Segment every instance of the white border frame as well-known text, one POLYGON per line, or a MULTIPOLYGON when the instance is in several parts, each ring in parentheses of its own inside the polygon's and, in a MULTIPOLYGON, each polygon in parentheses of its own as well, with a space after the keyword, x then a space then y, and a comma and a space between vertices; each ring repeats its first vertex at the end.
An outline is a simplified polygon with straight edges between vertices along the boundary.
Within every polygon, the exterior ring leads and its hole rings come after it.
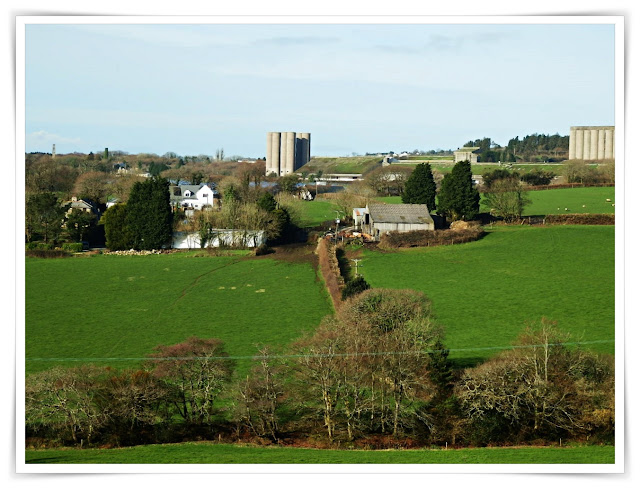
MULTIPOLYGON (((615 464, 476 464, 472 465, 428 464, 387 465, 371 464, 344 465, 334 464, 249 465, 177 464, 173 465, 135 464, 92 464, 38 465, 25 463, 25 441, 24 424, 17 421, 24 419, 24 392, 25 350, 25 295, 24 258, 22 233, 16 232, 16 468, 16 473, 163 473, 274 474, 307 474, 317 472, 339 474, 354 474, 371 473, 392 474, 461 473, 465 474, 558 473, 624 473, 625 432, 624 287, 624 205, 616 208, 615 246, 616 252, 615 274, 616 278, 615 302, 616 428, 615 464)), ((616 151, 616 201, 623 202, 624 198, 625 130, 625 40, 623 16, 406 16, 334 16, 330 15, 308 16, 247 16, 232 15, 224 16, 16 16, 16 166, 18 195, 24 194, 25 105, 25 26, 33 24, 298 24, 509 24, 515 25, 534 24, 609 24, 615 26, 615 101, 616 151)), ((24 222, 24 207, 17 206, 17 231, 24 222)))

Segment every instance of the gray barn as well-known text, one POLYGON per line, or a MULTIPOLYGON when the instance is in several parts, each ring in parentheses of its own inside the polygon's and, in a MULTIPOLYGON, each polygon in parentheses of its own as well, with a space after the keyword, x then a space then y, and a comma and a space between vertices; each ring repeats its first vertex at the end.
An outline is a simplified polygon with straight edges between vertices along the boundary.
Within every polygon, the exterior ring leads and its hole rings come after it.
POLYGON ((392 204, 372 203, 367 206, 365 215, 363 217, 362 228, 363 232, 371 235, 377 239, 385 232, 394 231, 403 232, 417 230, 435 230, 434 221, 426 205, 422 204, 392 204))

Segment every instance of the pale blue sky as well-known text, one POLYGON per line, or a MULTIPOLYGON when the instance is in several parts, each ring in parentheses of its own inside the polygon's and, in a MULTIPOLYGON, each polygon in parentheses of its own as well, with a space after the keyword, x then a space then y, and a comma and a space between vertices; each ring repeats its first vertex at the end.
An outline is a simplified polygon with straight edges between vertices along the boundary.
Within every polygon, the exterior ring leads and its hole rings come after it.
POLYGON ((510 138, 535 133, 568 134, 570 125, 614 125, 614 29, 613 25, 249 25, 26 25, 26 151, 50 151, 54 142, 58 153, 100 151, 106 147, 131 153, 172 151, 182 155, 213 154, 222 147, 227 155, 264 157, 267 131, 311 132, 312 155, 344 155, 379 151, 425 149, 454 149, 470 140, 487 136, 504 145, 510 138))

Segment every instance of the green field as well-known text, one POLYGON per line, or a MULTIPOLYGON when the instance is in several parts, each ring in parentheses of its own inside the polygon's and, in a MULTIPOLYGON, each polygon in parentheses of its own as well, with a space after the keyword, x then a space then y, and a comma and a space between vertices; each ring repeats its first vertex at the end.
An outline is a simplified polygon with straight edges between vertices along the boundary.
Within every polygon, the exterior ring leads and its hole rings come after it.
POLYGON ((152 445, 114 449, 55 449, 26 451, 26 462, 33 464, 256 464, 477 464, 611 464, 615 462, 615 448, 611 446, 580 446, 561 448, 548 447, 540 448, 490 448, 446 450, 396 450, 392 451, 305 449, 278 447, 254 447, 235 445, 204 443, 184 443, 169 445, 152 445))
MULTIPOLYGON (((611 205, 615 202, 615 187, 585 187, 583 188, 573 188, 529 191, 528 196, 533 202, 524 209, 524 216, 588 213, 615 213, 615 207, 611 205), (611 198, 611 203, 605 200, 611 198)), ((402 202, 399 196, 379 197, 378 201, 397 204, 402 202)), ((481 200, 480 212, 489 212, 481 200)))
POLYGON ((480 241, 460 245, 429 248, 414 248, 393 252, 364 250, 359 270, 372 287, 422 290, 433 302, 433 310, 446 332, 445 344, 451 349, 451 358, 458 359, 461 364, 472 364, 491 356, 500 348, 511 344, 528 321, 538 321, 543 317, 557 321, 560 329, 572 334, 574 339, 593 343, 588 346, 598 352, 614 353, 614 226, 569 226, 529 227, 495 227, 480 241))
POLYGON ((270 259, 235 256, 205 257, 178 253, 167 255, 131 256, 99 255, 57 259, 26 259, 26 373, 50 368, 54 365, 76 365, 85 359, 112 366, 134 366, 157 345, 178 343, 193 335, 224 340, 229 355, 248 356, 256 354, 256 344, 285 345, 305 331, 314 328, 332 309, 322 281, 318 279, 310 262, 295 263, 270 259))
POLYGON ((301 215, 301 225, 305 227, 314 227, 319 225, 326 221, 335 219, 336 214, 333 210, 337 208, 333 202, 326 200, 317 199, 312 201, 304 201, 304 205, 300 205, 301 215))
MULTIPOLYGON (((583 188, 575 188, 557 189, 534 191, 529 192, 527 196, 531 199, 532 204, 526 207, 524 215, 528 216, 539 215, 565 214, 584 213, 615 213, 615 207, 611 205, 615 202, 615 187, 585 187, 583 188), (606 202, 608 198, 612 202, 606 202)), ((481 211, 488 211, 489 210, 481 206, 481 211)))

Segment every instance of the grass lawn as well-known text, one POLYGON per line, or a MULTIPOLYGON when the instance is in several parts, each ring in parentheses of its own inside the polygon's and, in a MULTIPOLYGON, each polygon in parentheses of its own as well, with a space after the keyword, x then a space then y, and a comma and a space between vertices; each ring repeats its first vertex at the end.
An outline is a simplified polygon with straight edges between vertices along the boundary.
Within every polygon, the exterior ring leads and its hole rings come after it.
POLYGON ((487 448, 448 450, 390 450, 379 451, 363 450, 326 450, 277 447, 254 447, 201 442, 166 445, 151 445, 117 449, 55 449, 26 451, 26 462, 32 464, 245 464, 470 464, 614 464, 615 446, 580 446, 560 448, 551 447, 529 448, 487 448))
POLYGON ((393 252, 364 250, 360 271, 372 287, 422 290, 432 299, 434 313, 446 330, 445 344, 451 349, 451 357, 462 365, 473 364, 494 354, 497 348, 510 345, 527 323, 539 321, 543 317, 557 321, 559 328, 572 334, 577 341, 598 342, 588 346, 597 352, 614 353, 614 226, 553 226, 548 227, 502 227, 493 229, 480 241, 458 245, 429 248, 415 248, 393 252))
MULTIPOLYGON (((524 216, 587 213, 615 213, 615 207, 611 205, 615 202, 615 187, 585 187, 583 188, 572 188, 530 191, 528 195, 532 202, 524 211, 524 216), (611 198, 611 203, 605 200, 611 198), (570 209, 565 212, 565 208, 570 209)), ((380 197, 375 200, 393 204, 402 203, 400 195, 390 197, 380 197)), ((483 199, 481 198, 480 212, 488 212, 489 210, 483 203, 483 199)))
POLYGON ((82 362, 73 359, 108 359, 95 364, 133 367, 157 345, 178 343, 190 336, 215 337, 224 341, 229 355, 250 356, 257 352, 255 344, 284 345, 318 324, 321 318, 332 311, 328 295, 310 263, 297 263, 261 258, 245 258, 240 256, 198 257, 179 253, 167 255, 132 256, 99 255, 57 259, 26 259, 26 373, 49 368, 54 365, 76 365, 82 362), (64 361, 53 361, 49 359, 68 359, 64 361))
POLYGON ((306 227, 314 227, 319 225, 326 221, 335 219, 336 215, 334 211, 336 208, 335 204, 331 201, 318 199, 319 200, 307 201, 303 201, 304 205, 300 205, 299 208, 301 211, 302 225, 306 227))

